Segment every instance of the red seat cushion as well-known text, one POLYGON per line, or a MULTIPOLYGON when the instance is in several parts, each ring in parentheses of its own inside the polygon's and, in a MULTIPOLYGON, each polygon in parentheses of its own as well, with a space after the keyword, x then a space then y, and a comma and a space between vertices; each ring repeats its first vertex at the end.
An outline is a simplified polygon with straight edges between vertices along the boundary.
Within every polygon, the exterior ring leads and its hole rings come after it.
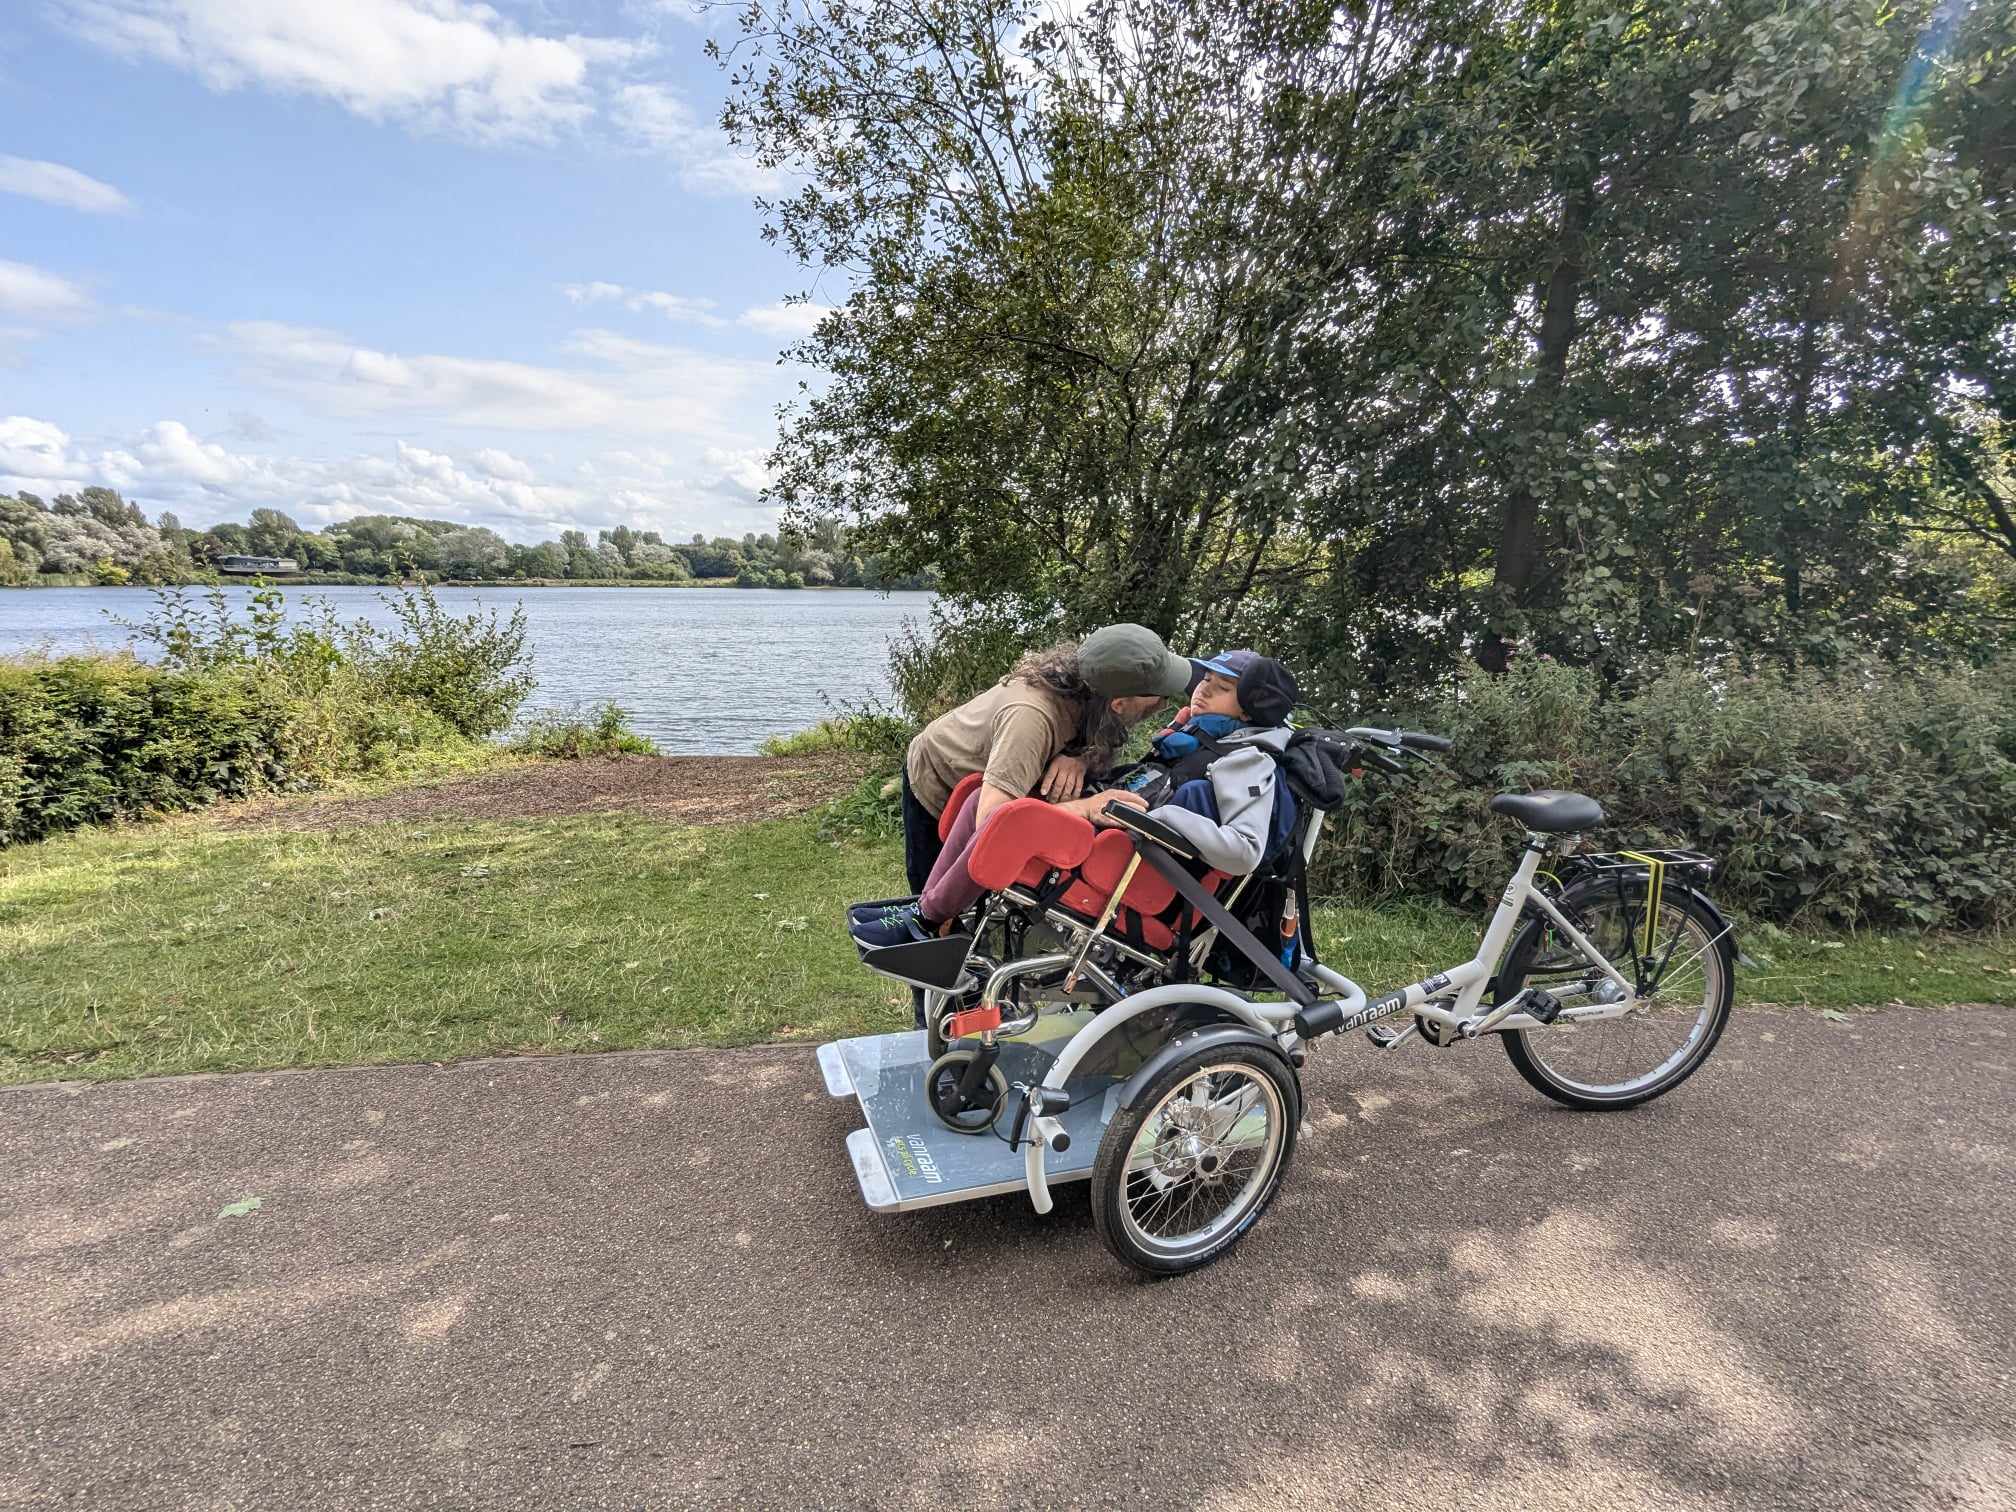
POLYGON ((967 860, 968 872, 975 883, 991 892, 1011 885, 1040 863, 1037 883, 1050 868, 1071 869, 1081 865, 1093 846, 1094 827, 1088 820, 1038 799, 1016 799, 995 809, 979 832, 967 860))
MULTIPOLYGON (((1054 901, 1061 906, 1091 920, 1103 912, 1135 852, 1130 838, 1122 830, 1097 830, 1090 822, 1037 799, 1021 799, 999 807, 979 833, 967 862, 973 881, 993 892, 1017 882, 1031 889, 1041 888, 1053 870, 1077 871, 1054 901)), ((1111 926, 1118 932, 1140 938, 1157 951, 1167 951, 1175 945, 1175 928, 1157 916, 1168 911, 1179 895, 1167 880, 1145 865, 1137 869, 1111 926)), ((1215 896, 1227 875, 1214 869, 1200 879, 1201 885, 1215 896)))
MULTIPOLYGON (((1120 829, 1101 830, 1093 842, 1090 854, 1080 868, 1081 878, 1104 897, 1112 896, 1135 853, 1130 837, 1120 829)), ((1176 896, 1173 886, 1144 862, 1130 882, 1122 904, 1145 914, 1159 914, 1176 896)))
POLYGON ((984 776, 983 772, 973 772, 960 779, 953 789, 943 810, 938 817, 937 827, 938 837, 941 842, 946 841, 966 800, 979 789, 984 776))

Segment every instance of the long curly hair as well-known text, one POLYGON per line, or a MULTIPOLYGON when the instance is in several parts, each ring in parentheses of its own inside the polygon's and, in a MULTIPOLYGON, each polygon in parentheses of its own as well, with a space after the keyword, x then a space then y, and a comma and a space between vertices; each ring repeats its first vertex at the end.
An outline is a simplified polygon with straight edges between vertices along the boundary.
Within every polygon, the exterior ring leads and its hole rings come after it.
POLYGON ((1075 706, 1079 712, 1077 737, 1068 749, 1085 757, 1094 770, 1104 770, 1127 741, 1130 729, 1113 711, 1110 700, 1096 694, 1084 681, 1078 663, 1079 643, 1066 641, 1023 653, 1003 681, 1020 681, 1046 689, 1075 706))

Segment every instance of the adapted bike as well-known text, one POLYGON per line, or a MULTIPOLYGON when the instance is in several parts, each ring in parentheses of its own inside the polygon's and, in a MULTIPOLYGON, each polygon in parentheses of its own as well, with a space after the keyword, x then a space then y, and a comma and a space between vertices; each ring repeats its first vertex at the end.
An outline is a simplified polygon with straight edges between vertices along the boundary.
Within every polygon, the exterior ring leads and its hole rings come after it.
MULTIPOLYGON (((1343 791, 1330 777, 1394 774, 1449 744, 1423 732, 1358 728, 1296 732, 1303 760, 1283 762, 1304 809, 1294 842, 1273 870, 1233 879, 1210 871, 1152 814, 1113 804, 1104 830, 1033 799, 1002 806, 976 843, 969 867, 988 892, 944 937, 861 951, 865 965, 925 991, 929 1029, 831 1042, 818 1050, 829 1092, 858 1099, 868 1124, 847 1139, 862 1197, 874 1211, 901 1211, 1023 1189, 1047 1213, 1054 1184, 1089 1180, 1096 1229, 1115 1256, 1146 1274, 1180 1274, 1216 1259, 1252 1228, 1281 1188, 1302 1122, 1301 1072, 1318 1040, 1359 1029, 1384 1053, 1414 1041, 1443 1049, 1495 1036, 1526 1081, 1556 1101, 1589 1111, 1632 1108, 1676 1088, 1711 1055, 1731 1012, 1736 954, 1730 925, 1705 893, 1716 862, 1694 850, 1583 851, 1581 838, 1604 822, 1600 805, 1577 792, 1500 793, 1488 807, 1525 827, 1522 855, 1470 959, 1375 997, 1318 959, 1307 903, 1306 866, 1343 791)), ((904 900, 876 900, 850 909, 852 922, 904 900)))

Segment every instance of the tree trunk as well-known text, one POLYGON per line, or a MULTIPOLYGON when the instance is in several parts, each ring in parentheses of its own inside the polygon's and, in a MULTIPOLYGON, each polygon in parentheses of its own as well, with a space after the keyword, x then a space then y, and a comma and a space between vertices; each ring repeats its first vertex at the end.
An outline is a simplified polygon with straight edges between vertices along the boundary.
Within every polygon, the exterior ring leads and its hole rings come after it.
MULTIPOLYGON (((1825 315, 1826 273, 1816 270, 1802 316, 1797 358, 1796 381, 1789 427, 1793 466, 1794 503, 1805 482, 1803 468, 1808 446, 1811 398, 1818 376, 1817 327, 1825 315)), ((1802 564, 1798 521, 1792 508, 1781 511, 1778 542, 1785 609, 1795 621, 1802 613, 1802 564)))
MULTIPOLYGON (((1527 415, 1536 433, 1552 430, 1576 328, 1576 309, 1585 273, 1586 230, 1591 211, 1592 185, 1585 177, 1564 199, 1551 270, 1543 290, 1537 371, 1527 415)), ((1493 592, 1494 620, 1514 619, 1526 605, 1541 575, 1540 499, 1528 480, 1521 479, 1505 499, 1495 560, 1493 592)), ((1474 654, 1480 667, 1501 674, 1510 663, 1513 648, 1494 623, 1487 629, 1474 654)))

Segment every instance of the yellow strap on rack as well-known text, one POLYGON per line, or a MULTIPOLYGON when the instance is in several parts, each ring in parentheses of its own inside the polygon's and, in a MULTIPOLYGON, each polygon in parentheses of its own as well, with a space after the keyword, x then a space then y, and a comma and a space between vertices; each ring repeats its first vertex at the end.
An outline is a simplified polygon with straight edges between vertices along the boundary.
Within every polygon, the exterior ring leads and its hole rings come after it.
POLYGON ((1656 924, 1663 899, 1663 881, 1666 864, 1661 860, 1646 853, 1619 851, 1619 855, 1629 860, 1645 864, 1648 869, 1648 897, 1643 955, 1650 956, 1654 950, 1656 924))

